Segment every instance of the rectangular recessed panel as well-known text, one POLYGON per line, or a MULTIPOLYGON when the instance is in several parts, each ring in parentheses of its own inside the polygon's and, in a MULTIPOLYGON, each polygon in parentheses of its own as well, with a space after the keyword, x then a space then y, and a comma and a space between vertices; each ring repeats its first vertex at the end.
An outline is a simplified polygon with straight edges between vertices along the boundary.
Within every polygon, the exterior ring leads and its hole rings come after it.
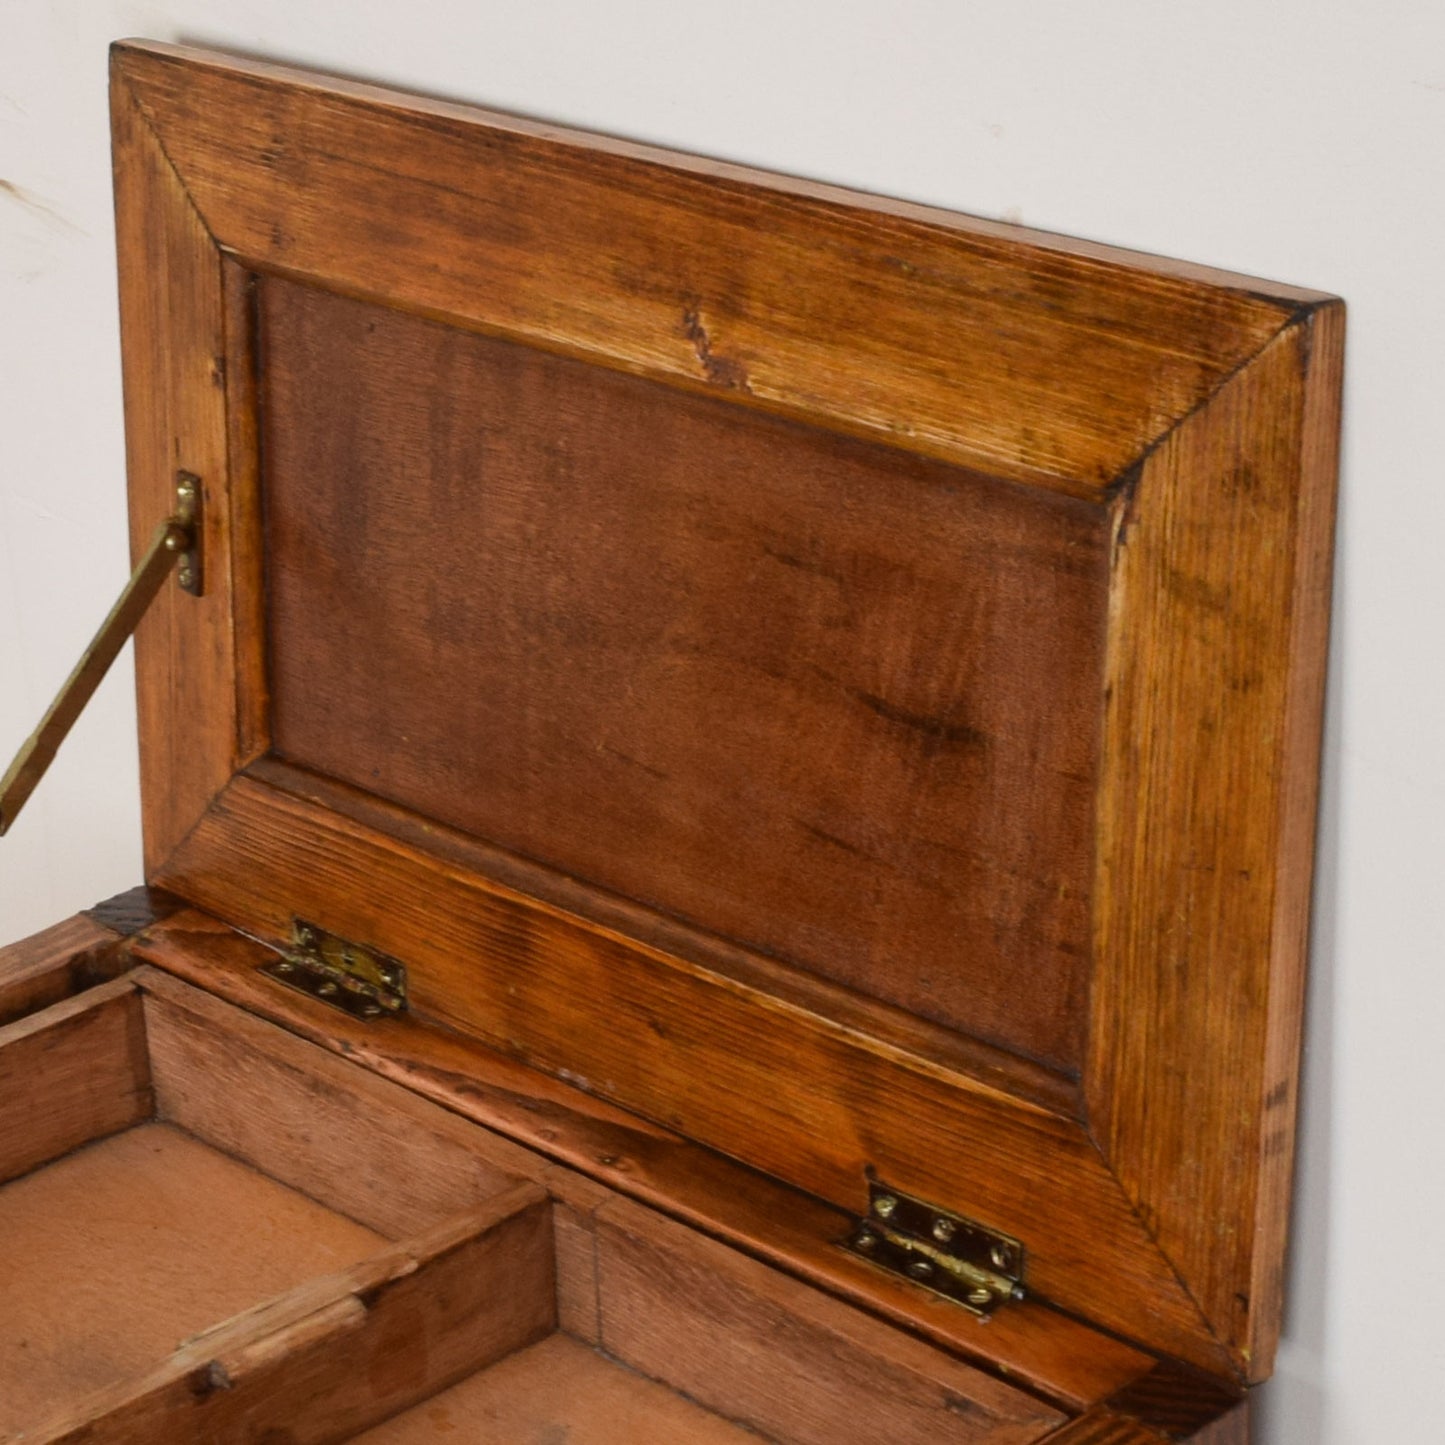
POLYGON ((1107 520, 1102 510, 705 397, 267 277, 259 285, 263 476, 274 744, 281 755, 578 878, 942 1024, 1071 1072, 1080 1064, 1107 581, 1107 520))

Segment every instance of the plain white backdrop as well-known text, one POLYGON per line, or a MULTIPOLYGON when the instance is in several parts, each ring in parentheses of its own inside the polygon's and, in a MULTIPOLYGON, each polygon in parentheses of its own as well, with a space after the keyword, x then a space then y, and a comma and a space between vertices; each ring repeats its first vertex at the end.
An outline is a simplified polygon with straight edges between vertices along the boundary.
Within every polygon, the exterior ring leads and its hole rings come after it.
MULTIPOLYGON (((113 598, 127 567, 106 97, 106 44, 124 35, 217 44, 669 145, 1331 290, 1350 302, 1345 456, 1300 1182, 1287 1335, 1264 1409, 1261 1445, 1434 1445, 1445 1344, 1438 1305, 1445 1282, 1445 1132, 1438 1081, 1445 995, 1445 676, 1440 645, 1445 614, 1445 250, 1445 8, 1436 1, 1079 0, 733 0, 728 6, 676 0, 359 0, 330 4, 291 0, 0 0, 0 753, 19 745, 113 598)), ((133 704, 128 659, 107 683, 20 824, 0 845, 0 939, 35 930, 140 880, 133 704)))

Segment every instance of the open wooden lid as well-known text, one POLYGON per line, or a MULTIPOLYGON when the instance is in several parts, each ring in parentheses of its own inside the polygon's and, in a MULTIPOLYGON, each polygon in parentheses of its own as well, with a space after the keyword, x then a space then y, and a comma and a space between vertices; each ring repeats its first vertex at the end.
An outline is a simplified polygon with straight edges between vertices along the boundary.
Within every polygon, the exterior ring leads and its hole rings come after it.
POLYGON ((138 641, 149 877, 259 937, 283 939, 298 916, 405 961, 413 1009, 847 1208, 866 1209, 869 1174, 1023 1240, 1030 1290, 1125 1336, 1225 1375, 1267 1374, 1278 1333, 1325 639, 1343 308, 1313 294, 250 62, 142 43, 114 51, 113 99, 130 479, 137 542, 165 515, 178 468, 203 479, 205 596, 167 593, 138 641))

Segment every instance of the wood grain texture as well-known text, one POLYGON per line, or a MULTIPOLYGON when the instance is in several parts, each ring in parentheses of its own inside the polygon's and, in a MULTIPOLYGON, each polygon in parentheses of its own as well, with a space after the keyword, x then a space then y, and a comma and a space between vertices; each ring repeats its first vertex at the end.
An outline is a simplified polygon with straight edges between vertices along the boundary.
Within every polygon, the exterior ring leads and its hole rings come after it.
POLYGON ((597 1254, 597 1212, 618 1196, 616 1192, 572 1171, 553 1164, 540 1177, 554 1198, 554 1232, 557 1261, 559 1328, 586 1344, 597 1345, 601 1339, 601 1316, 597 1254))
POLYGON ((485 880, 489 889, 536 901, 552 911, 596 925, 624 945, 633 940, 660 955, 676 957, 743 988, 765 994, 797 1010, 824 1018, 850 1034, 875 1040, 880 1047, 973 1079, 982 1090, 1021 1100, 1050 1113, 1082 1119, 1085 1108, 1079 1081, 873 998, 865 997, 818 975, 717 937, 635 902, 605 892, 319 774, 267 756, 250 765, 242 776, 341 817, 367 833, 382 834, 439 860, 451 874, 485 880))
POLYGON ((412 1008, 823 1198, 862 1210, 866 1201, 866 1167, 921 1197, 942 1200, 1029 1243, 1029 1286, 1058 1304, 1208 1368, 1224 1366, 1221 1352, 1085 1130, 1075 1120, 1032 1106, 814 1015, 454 870, 427 851, 242 775, 157 877, 221 917, 246 918, 257 933, 284 939, 294 912, 408 962, 412 1008), (1008 1160, 1008 1169, 979 1169, 982 1158, 1008 1160))
POLYGON ((1302 300, 1299 290, 1196 269, 1139 264, 1137 257, 600 138, 215 55, 201 71, 170 47, 130 43, 116 50, 116 69, 160 134, 213 234, 246 261, 610 365, 709 390, 1007 476, 1097 497, 1150 444, 1275 332, 1302 300))
POLYGON ((180 1341, 315 1278, 354 1265, 387 1247, 378 1235, 164 1124, 146 1123, 85 1147, 0 1189, 0 1440, 30 1439, 42 1420, 159 1367, 180 1341))
POLYGON ((1074 1076, 1081 1064, 1108 542, 1106 510, 820 431, 268 277, 258 282, 273 733, 278 754, 493 844, 1074 1076))
POLYGON ((1247 1399, 1229 1408, 1206 1423, 1177 1432, 1160 1430, 1129 1414, 1107 1407, 1092 1410, 1046 1437, 1046 1445, 1172 1445, 1176 1442, 1187 1442, 1191 1445, 1251 1445, 1249 1405, 1247 1399))
POLYGON ((123 965, 113 958, 120 940, 115 932, 82 914, 25 939, 0 947, 0 1027, 70 996, 113 975, 123 965))
POLYGON ((225 348, 223 362, 226 402, 232 594, 230 600, 235 666, 235 762, 237 766, 266 754, 271 744, 269 673, 265 659, 265 560, 262 549, 260 439, 256 306, 256 277, 226 254, 221 261, 225 348))
MULTIPOLYGON (((456 1144, 436 1138, 436 1110, 361 1071, 197 991, 143 968, 135 976, 146 997, 159 1107, 178 1100, 187 1126, 203 1120, 205 1136, 273 1172, 297 1179, 314 1197, 367 1222, 394 1230, 392 1218, 374 1219, 373 1195, 399 1209, 414 1188, 413 1176, 436 1172, 438 1145, 450 1155, 456 1144), (363 1143, 393 1161, 390 1171, 332 1157, 338 1146, 349 1156, 363 1143)), ((793 1334, 805 1315, 819 1335, 815 1393, 789 1397, 819 1429, 829 1429, 821 1403, 828 1361, 844 1374, 861 1373, 860 1391, 878 1384, 885 1401, 909 1400, 908 1415, 925 1432, 932 1417, 942 1439, 1022 1440, 1028 1423, 1058 1418, 1056 1412, 843 1306, 811 1303, 817 1292, 799 1283, 778 1284, 775 1272, 711 1243, 697 1247, 726 1267, 726 1290, 737 1310, 756 1310, 768 1329, 793 1334), (848 1350, 868 1353, 867 1369, 849 1371, 848 1350)), ((554 1235, 557 1239, 559 1318, 591 1330, 614 1355, 633 1360, 617 1336, 604 1333, 600 1317, 637 1319, 668 1316, 655 1308, 656 1280, 705 1267, 693 1257, 686 1272, 675 1257, 694 1236, 681 1226, 649 1225, 649 1214, 632 1206, 621 1226, 614 1217, 612 1192, 582 1181, 561 1186, 567 1201, 554 1204, 554 1235), (601 1216, 615 1253, 617 1229, 658 1255, 650 1290, 626 1270, 598 1271, 595 1216, 601 1216), (661 1230, 650 1242, 638 1231, 661 1230)), ((777 1399, 779 1381, 741 1357, 729 1374, 735 1398, 777 1399)), ((757 1338, 738 1332, 739 1348, 767 1355, 757 1338)), ((713 1404, 732 1418, 752 1413, 719 1397, 713 1404)), ((692 1327, 717 1326, 716 1312, 705 1308, 692 1327)), ((478 1132, 452 1120, 451 1136, 459 1140, 478 1132)), ((780 1352, 774 1368, 791 1369, 780 1352)), ((556 1170, 541 1175, 556 1188, 556 1170)))
POLYGON ((1167 1438, 1133 1418, 1108 1409, 1098 1409, 1089 1412, 1047 1437, 1047 1445, 1168 1445, 1167 1438))
POLYGON ((82 916, 110 930, 122 941, 177 911, 184 904, 173 896, 141 884, 99 902, 84 911, 82 916))
POLYGON ((885 1275, 835 1245, 850 1227, 848 1214, 736 1164, 667 1129, 649 1123, 474 1043, 403 1019, 372 1026, 356 1022, 256 972, 274 954, 213 919, 192 911, 161 923, 135 944, 138 957, 265 1018, 371 1072, 396 1081, 507 1137, 485 1134, 487 1156, 496 1168, 542 1181, 551 1194, 584 1215, 596 1208, 597 1195, 579 1191, 572 1168, 733 1245, 793 1276, 846 1299, 1078 1410, 1100 1402, 1150 1370, 1154 1361, 1137 1350, 1031 1301, 998 1315, 985 1327, 953 1305, 885 1275), (538 1157, 559 1160, 571 1168, 532 1174, 538 1157))
POLYGON ((718 1412, 791 1445, 866 1445, 883 1438, 900 1445, 1025 1445, 1046 1435, 1062 1417, 1042 1403, 728 1249, 621 1200, 599 1211, 599 1277, 603 1347, 609 1354, 718 1412))
MULTIPOLYGON (((155 624, 175 645, 141 657, 151 870, 186 896, 271 939, 303 910, 408 960, 423 1013, 838 1204, 857 1204, 864 1166, 1024 1237, 1034 1262, 1031 1287, 1109 1328, 1238 1381, 1267 1372, 1276 1334, 1313 811, 1341 339, 1338 307, 1313 294, 1126 255, 229 59, 130 45, 115 54, 127 379, 138 528, 149 526, 161 455, 219 479, 214 511, 224 566, 205 605, 155 624), (215 247, 258 269, 445 326, 459 354, 481 333, 664 384, 755 414, 804 421, 992 478, 1108 508, 1113 526, 1108 594, 1092 617, 1106 631, 1104 675, 1090 700, 1104 724, 1095 861, 1082 1090, 1061 1090, 944 1033, 899 991, 839 1003, 839 978, 799 983, 760 955, 715 968, 616 921, 647 898, 571 910, 509 888, 524 861, 493 869, 455 829, 379 801, 357 810, 264 764, 217 792, 266 739, 266 667, 258 636, 255 488, 256 353, 239 269, 224 286, 215 247), (223 332, 231 378, 201 366, 223 332)), ((1044 1002, 1040 1018, 991 1038, 1069 1064, 1044 1002)), ((723 837, 710 868, 727 871, 738 840, 723 837)), ((552 648, 544 609, 531 620, 535 645, 552 648)))
POLYGON ((712 1413, 560 1333, 514 1355, 358 1438, 354 1445, 454 1445, 458 1441, 485 1441, 508 1445, 704 1445, 760 1445, 757 1433, 712 1413))
POLYGON ((108 1445, 150 1445, 161 1439, 181 1445, 241 1445, 272 1438, 305 1445, 343 1441, 550 1332, 555 1326, 550 1243, 550 1213, 539 1190, 525 1186, 338 1274, 312 1282, 184 1344, 169 1361, 142 1379, 100 1393, 24 1437, 48 1445, 104 1441, 108 1445))
POLYGON ((1290 591, 1290 634, 1283 647, 1288 678, 1278 755, 1282 776, 1276 793, 1279 870, 1273 903, 1270 946, 1269 1002, 1265 1013, 1263 1058, 1252 1105, 1260 1151, 1255 1186, 1249 1296, 1254 1306, 1248 1330, 1249 1379, 1258 1382, 1271 1375, 1284 1313, 1286 1250, 1293 1183, 1305 995, 1332 590, 1336 496, 1343 399, 1345 309, 1340 303, 1317 310, 1294 352, 1305 383, 1299 425, 1298 488, 1301 498, 1295 522, 1295 566, 1290 591))
POLYGON ((140 1000, 133 983, 123 977, 0 1028, 0 1182, 15 1178, 86 1143, 130 1127, 151 1115, 153 1103, 140 1000))
POLYGON ((1220 1418, 1197 1431, 1193 1435, 1184 1437, 1193 1445, 1251 1445, 1253 1438, 1251 1400, 1246 1399, 1220 1418))
POLYGON ((1108 1408, 1135 1418, 1172 1439, 1195 1439, 1200 1431, 1220 1420, 1232 1417, 1244 1402, 1240 1389, 1216 1378, 1181 1368, 1172 1362, 1162 1361, 1152 1370, 1131 1382, 1107 1401, 1108 1408))
POLYGON ((1154 453, 1120 507, 1101 806, 1093 1039, 1088 1080, 1091 1122, 1130 1199, 1249 1378, 1268 1375, 1279 1327, 1284 1230, 1291 1162, 1328 602, 1342 310, 1326 307, 1278 338, 1154 453))
POLYGON ((126 84, 111 84, 112 131, 132 553, 138 559, 157 523, 173 512, 178 469, 200 477, 204 504, 204 597, 196 599, 171 583, 163 589, 135 634, 145 853, 148 869, 172 850, 236 766, 235 661, 232 642, 224 321, 219 253, 186 188, 126 84))
POLYGON ((473 1130, 438 1108, 204 994, 144 969, 136 977, 143 992, 157 1115, 392 1239, 401 1239, 507 1188, 514 1181, 478 1154, 473 1130))

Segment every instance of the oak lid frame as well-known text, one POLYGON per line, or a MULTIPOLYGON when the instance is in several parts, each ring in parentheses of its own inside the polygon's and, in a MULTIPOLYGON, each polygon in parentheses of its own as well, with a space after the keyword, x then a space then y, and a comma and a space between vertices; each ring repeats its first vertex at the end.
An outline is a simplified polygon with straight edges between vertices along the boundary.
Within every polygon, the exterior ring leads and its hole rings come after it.
POLYGON ((1242 1381, 1268 1375, 1279 1330, 1332 544, 1343 309, 1333 298, 233 58, 132 41, 115 47, 112 83, 129 467, 134 535, 148 534, 179 464, 205 478, 209 596, 163 598, 137 643, 147 877, 254 933, 277 938, 298 910, 403 956, 420 897, 444 898, 448 920, 409 961, 436 1014, 549 1068, 610 1081, 609 1096, 837 1203, 862 1194, 861 1163, 1025 1239, 1038 1293, 1133 1340, 1242 1381), (872 1038, 768 986, 682 957, 662 939, 527 897, 462 838, 407 834, 408 821, 268 762, 254 512, 258 489, 248 283, 266 270, 1070 494, 1109 508, 1113 540, 1090 1057, 1077 1098, 1030 1091, 1026 1081, 898 1039, 872 1038), (689 999, 675 1056, 725 1072, 758 1112, 744 1131, 698 1088, 670 1094, 635 1061, 658 1041, 633 1022, 585 1043, 547 1016, 549 990, 607 976, 655 1010, 689 999), (500 979, 496 938, 526 919, 535 989, 502 1027, 473 994, 500 979), (792 310, 739 304, 728 284, 745 233, 744 265, 788 276, 792 310), (882 322, 863 339, 817 323, 866 293, 882 322), (510 234, 470 188, 455 184, 461 166, 498 190, 523 232, 510 234), (553 196, 546 232, 513 204, 518 192, 553 196), (645 244, 664 218, 672 271, 641 284, 659 259, 645 244), (386 235, 367 227, 381 186, 389 203, 386 235), (843 1076, 869 1085, 843 1097, 820 1086, 843 1076), (814 283, 804 262, 825 254, 829 279, 814 283), (976 1168, 974 1157, 1011 1160, 1007 1173, 976 1168))

